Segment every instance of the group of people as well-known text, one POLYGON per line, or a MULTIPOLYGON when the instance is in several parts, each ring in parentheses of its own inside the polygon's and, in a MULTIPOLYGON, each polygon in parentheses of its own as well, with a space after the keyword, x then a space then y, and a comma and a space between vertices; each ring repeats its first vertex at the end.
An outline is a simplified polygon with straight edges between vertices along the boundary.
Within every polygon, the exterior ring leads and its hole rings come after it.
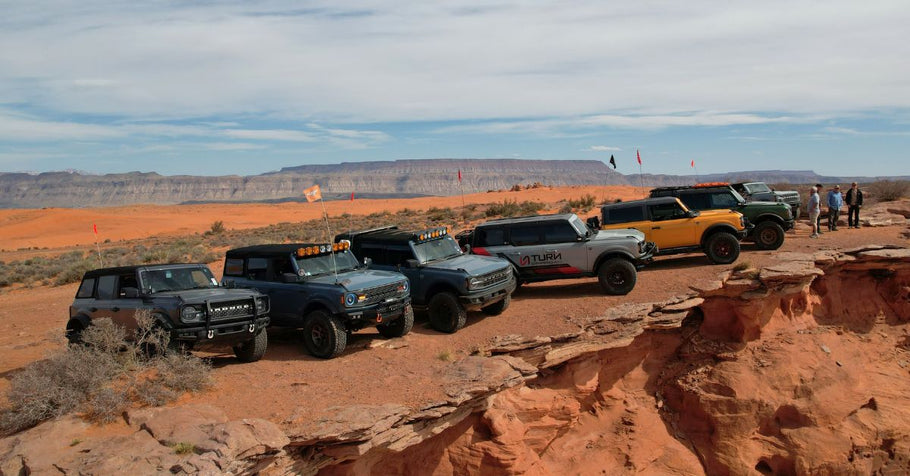
MULTIPOLYGON (((827 221, 827 227, 829 231, 838 231, 837 225, 840 215, 841 208, 846 204, 848 211, 848 228, 860 228, 859 213, 863 203, 863 193, 858 187, 857 183, 853 182, 850 189, 844 195, 840 190, 840 186, 836 185, 827 193, 826 202, 828 208, 827 221)), ((810 195, 807 208, 809 215, 809 219, 812 230, 811 238, 817 238, 821 233, 821 214, 822 204, 820 196, 823 189, 823 184, 817 184, 809 189, 810 195)))

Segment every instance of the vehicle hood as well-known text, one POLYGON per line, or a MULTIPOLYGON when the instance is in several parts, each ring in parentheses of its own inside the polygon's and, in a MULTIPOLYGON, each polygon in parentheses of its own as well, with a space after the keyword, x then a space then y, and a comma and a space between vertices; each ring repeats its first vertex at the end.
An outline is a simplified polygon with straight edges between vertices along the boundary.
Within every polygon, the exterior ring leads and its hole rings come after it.
POLYGON ((613 240, 630 237, 635 239, 638 241, 645 241, 645 234, 636 229, 630 228, 625 228, 623 229, 605 229, 599 230, 596 234, 592 236, 591 241, 613 240))
MULTIPOLYGON (((406 279, 402 274, 387 271, 367 269, 360 269, 337 274, 337 283, 344 287, 347 291, 356 291, 394 283, 406 279)), ((328 285, 332 285, 336 284, 336 277, 332 274, 326 274, 308 278, 305 282, 310 284, 315 283, 328 285)))
POLYGON ((431 262, 425 265, 425 268, 453 270, 462 270, 471 276, 478 276, 500 270, 511 265, 507 262, 499 258, 468 254, 463 254, 450 259, 431 262))
POLYGON ((151 294, 150 297, 155 298, 174 298, 190 304, 203 303, 207 301, 228 301, 246 299, 261 295, 257 291, 249 289, 242 289, 212 288, 210 289, 200 289, 177 291, 168 291, 151 294))
POLYGON ((701 210, 699 216, 704 217, 719 216, 728 215, 732 213, 738 216, 743 216, 740 212, 734 210, 728 209, 716 209, 712 210, 701 210))

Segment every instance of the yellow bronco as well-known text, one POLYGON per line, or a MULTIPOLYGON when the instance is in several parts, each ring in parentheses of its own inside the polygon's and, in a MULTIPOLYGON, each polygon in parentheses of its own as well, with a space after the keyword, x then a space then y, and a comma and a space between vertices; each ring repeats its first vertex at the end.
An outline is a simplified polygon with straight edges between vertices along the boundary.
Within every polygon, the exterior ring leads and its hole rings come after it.
POLYGON ((658 254, 670 254, 703 251, 714 264, 730 264, 738 258, 740 250, 739 241, 745 237, 749 228, 747 221, 740 213, 730 210, 705 210, 701 211, 689 210, 677 197, 661 197, 609 204, 602 207, 602 229, 611 229, 634 228, 644 233, 646 241, 653 241, 658 247, 658 254))

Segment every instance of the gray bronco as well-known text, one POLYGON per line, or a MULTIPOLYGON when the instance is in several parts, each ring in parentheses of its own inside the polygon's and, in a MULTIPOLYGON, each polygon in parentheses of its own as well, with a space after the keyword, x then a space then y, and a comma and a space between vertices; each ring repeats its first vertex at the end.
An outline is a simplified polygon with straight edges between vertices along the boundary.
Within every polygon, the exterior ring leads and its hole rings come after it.
POLYGON ((153 325, 170 333, 169 345, 173 348, 190 348, 196 344, 231 345, 238 359, 245 362, 257 361, 265 354, 268 338, 265 329, 269 323, 269 298, 255 291, 222 288, 206 264, 162 264, 98 269, 85 273, 69 312, 66 334, 70 342, 79 342, 82 331, 96 319, 107 318, 131 332, 137 328, 136 311, 148 311, 154 320, 153 325))
POLYGON ((791 212, 795 221, 799 218, 801 203, 801 197, 798 191, 778 191, 771 188, 763 182, 741 182, 730 184, 747 202, 760 201, 768 201, 785 203, 791 207, 791 212))
POLYGON ((346 347, 348 334, 367 327, 375 327, 385 337, 401 337, 411 330, 414 318, 411 306, 408 280, 400 274, 368 269, 359 263, 346 244, 274 244, 254 246, 229 250, 226 254, 223 284, 229 287, 254 288, 269 296, 272 306, 272 325, 302 329, 303 344, 311 355, 321 358, 332 358, 342 353, 346 347))
POLYGON ((464 254, 445 228, 438 228, 416 231, 403 231, 393 226, 336 235, 335 241, 349 240, 356 255, 371 259, 371 267, 400 272, 410 280, 412 296, 415 309, 427 312, 431 326, 438 331, 449 333, 455 332, 466 324, 467 311, 480 310, 489 315, 499 315, 508 308, 516 284, 508 263, 501 259, 464 254))
POLYGON ((500 257, 509 261, 518 280, 522 283, 585 277, 597 277, 604 293, 614 295, 625 295, 635 287, 638 270, 650 261, 656 250, 654 243, 645 241, 643 232, 631 229, 598 231, 588 227, 576 214, 557 214, 514 218, 506 218, 489 221, 458 235, 460 243, 475 254, 500 257))

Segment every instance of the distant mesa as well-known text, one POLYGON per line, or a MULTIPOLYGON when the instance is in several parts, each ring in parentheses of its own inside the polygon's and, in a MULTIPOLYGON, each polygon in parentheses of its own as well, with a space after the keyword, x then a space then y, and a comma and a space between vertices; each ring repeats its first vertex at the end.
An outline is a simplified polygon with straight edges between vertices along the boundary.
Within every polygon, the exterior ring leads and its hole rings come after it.
MULTIPOLYGON (((464 194, 507 189, 516 184, 540 183, 557 186, 576 185, 639 185, 639 176, 618 173, 604 162, 593 160, 459 159, 441 158, 312 165, 303 165, 252 176, 164 176, 154 172, 133 172, 118 174, 95 175, 72 170, 42 173, 0 173, 0 208, 80 207, 113 206, 133 204, 230 203, 275 202, 300 200, 303 189, 318 183, 326 199, 347 199, 352 191, 360 198, 383 198, 457 194, 461 192, 457 177, 460 169, 464 194)), ((705 175, 699 176, 699 181, 761 180, 771 183, 847 182, 854 178, 822 177, 811 171, 760 171, 705 175)), ((644 174, 642 178, 646 186, 694 184, 695 176, 657 175, 644 174)), ((861 181, 872 181, 878 178, 855 178, 861 181)))

